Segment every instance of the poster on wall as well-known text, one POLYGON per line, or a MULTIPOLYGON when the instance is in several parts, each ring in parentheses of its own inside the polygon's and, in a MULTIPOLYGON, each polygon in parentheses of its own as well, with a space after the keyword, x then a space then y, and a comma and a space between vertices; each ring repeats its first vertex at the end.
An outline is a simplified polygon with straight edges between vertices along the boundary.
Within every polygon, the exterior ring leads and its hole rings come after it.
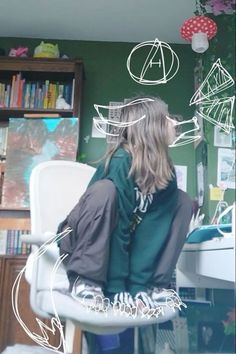
POLYGON ((99 128, 101 128, 102 129, 98 129, 95 123, 95 121, 97 121, 101 118, 97 117, 93 117, 92 122, 92 128, 91 137, 94 138, 102 138, 106 139, 106 128, 107 128, 105 123, 99 122, 99 128))
POLYGON ((223 147, 232 147, 232 134, 231 132, 229 133, 224 132, 220 127, 216 126, 214 128, 214 146, 223 147))
POLYGON ((177 180, 177 184, 178 188, 186 192, 187 192, 187 166, 175 165, 175 168, 177 180))
POLYGON ((194 135, 200 137, 194 141, 194 148, 198 148, 197 147, 201 142, 202 141, 204 140, 204 121, 202 117, 198 112, 197 109, 194 114, 194 115, 197 119, 198 125, 199 125, 199 129, 194 131, 194 135))
POLYGON ((29 208, 29 181, 32 170, 35 166, 42 162, 52 160, 76 160, 78 140, 78 118, 71 118, 34 118, 30 119, 26 118, 11 118, 9 121, 9 128, 6 159, 6 170, 4 178, 2 204, 4 207, 13 208, 29 208))
POLYGON ((221 148, 219 149, 218 150, 218 157, 217 178, 217 185, 222 188, 225 189, 234 189, 236 188, 235 171, 235 151, 232 149, 225 149, 221 148))
POLYGON ((198 198, 198 202, 199 206, 202 206, 204 201, 204 167, 202 162, 201 162, 197 164, 197 180, 198 198))

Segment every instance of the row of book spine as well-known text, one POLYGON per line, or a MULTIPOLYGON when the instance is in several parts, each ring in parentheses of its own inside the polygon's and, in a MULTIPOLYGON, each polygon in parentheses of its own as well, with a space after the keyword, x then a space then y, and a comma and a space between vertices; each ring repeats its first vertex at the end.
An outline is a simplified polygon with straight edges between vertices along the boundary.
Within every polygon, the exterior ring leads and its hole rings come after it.
POLYGON ((0 83, 0 108, 16 108, 39 109, 56 109, 56 101, 59 95, 63 97, 68 104, 73 108, 74 86, 74 78, 70 83, 50 82, 49 80, 33 82, 29 82, 22 78, 22 72, 12 76, 11 83, 0 83))
POLYGON ((24 234, 29 234, 29 230, 0 230, 0 254, 3 255, 26 255, 30 253, 31 251, 31 245, 21 241, 21 235, 24 234))

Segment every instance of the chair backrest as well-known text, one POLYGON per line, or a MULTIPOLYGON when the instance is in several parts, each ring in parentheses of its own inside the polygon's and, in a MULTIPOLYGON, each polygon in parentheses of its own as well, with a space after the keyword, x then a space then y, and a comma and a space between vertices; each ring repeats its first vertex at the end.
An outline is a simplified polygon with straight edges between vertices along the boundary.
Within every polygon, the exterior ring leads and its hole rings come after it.
MULTIPOLYGON (((33 169, 30 179, 30 198, 31 220, 31 234, 36 237, 42 235, 43 243, 52 236, 47 236, 47 232, 56 233, 59 223, 64 220, 73 207, 74 207, 84 192, 95 170, 94 168, 84 164, 68 161, 55 160, 41 163, 33 169)), ((26 273, 25 275, 27 280, 31 285, 30 294, 30 300, 31 306, 36 313, 42 315, 37 299, 37 295, 39 291, 49 289, 52 285, 51 276, 55 263, 59 256, 59 249, 56 242, 48 247, 47 251, 39 257, 35 257, 34 252, 30 255, 27 262, 26 273)), ((62 283, 67 285, 68 281, 63 265, 58 269, 54 280, 54 284, 62 283)))
POLYGON ((95 170, 94 168, 88 165, 69 161, 56 160, 52 161, 44 162, 38 165, 33 169, 30 180, 30 198, 31 220, 31 230, 33 234, 40 234, 49 231, 56 232, 58 224, 63 220, 78 201, 85 190, 95 170))

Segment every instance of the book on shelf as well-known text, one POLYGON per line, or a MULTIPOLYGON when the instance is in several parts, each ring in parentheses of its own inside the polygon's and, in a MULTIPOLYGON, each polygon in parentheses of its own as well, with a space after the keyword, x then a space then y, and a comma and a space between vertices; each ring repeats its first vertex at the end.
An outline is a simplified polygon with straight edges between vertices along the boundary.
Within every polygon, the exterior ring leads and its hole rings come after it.
POLYGON ((75 106, 74 105, 74 98, 75 84, 75 79, 73 79, 72 84, 71 100, 71 107, 75 106))
POLYGON ((29 83, 27 83, 24 88, 24 92, 23 96, 22 107, 27 108, 29 108, 30 104, 30 100, 31 84, 29 83))
POLYGON ((35 107, 35 100, 36 84, 34 83, 32 83, 31 88, 29 103, 29 107, 30 109, 34 109, 35 107))
POLYGON ((2 196, 3 184, 4 180, 5 166, 5 160, 1 160, 0 163, 0 206, 2 201, 2 196))
POLYGON ((2 125, 0 125, 0 159, 5 158, 6 154, 7 144, 8 130, 8 126, 2 125))
POLYGON ((31 251, 31 245, 21 241, 21 235, 30 233, 30 231, 26 230, 0 230, 0 255, 26 255, 30 253, 31 251))

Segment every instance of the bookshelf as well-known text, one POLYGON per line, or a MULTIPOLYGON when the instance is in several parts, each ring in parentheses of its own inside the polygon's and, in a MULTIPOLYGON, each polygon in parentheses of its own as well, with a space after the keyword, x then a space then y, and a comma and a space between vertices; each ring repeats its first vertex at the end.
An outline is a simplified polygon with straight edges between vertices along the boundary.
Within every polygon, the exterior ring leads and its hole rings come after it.
POLYGON ((59 59, 23 58, 0 57, 0 121, 8 120, 10 116, 14 115, 14 117, 21 116, 26 112, 33 113, 58 113, 63 117, 72 116, 78 117, 81 110, 81 101, 83 78, 83 64, 81 60, 59 59), (70 109, 60 110, 56 109, 55 102, 60 93, 70 105, 70 109), (27 102, 26 95, 29 95, 29 102, 27 102))
MULTIPOLYGON (((80 117, 83 79, 83 61, 76 59, 21 58, 5 57, 0 57, 0 231, 3 236, 3 230, 12 230, 12 234, 25 231, 30 230, 30 208, 11 208, 7 207, 2 204, 2 188, 4 181, 4 177, 6 162, 7 129, 9 118, 22 118, 27 114, 35 115, 32 119, 37 119, 37 115, 45 116, 56 115, 63 118, 80 117), (71 108, 63 109, 56 109, 56 100, 59 94, 63 96, 71 108)), ((0 299, 2 306, 5 310, 0 313, 0 323, 7 325, 0 326, 0 353, 7 346, 16 343, 28 344, 29 340, 20 327, 13 315, 10 302, 12 285, 19 271, 24 267, 28 255, 16 254, 0 254, 0 299), (12 325, 14 328, 14 334, 12 331, 12 325), (12 333, 9 337, 8 333, 12 333)), ((34 316, 28 303, 29 295, 29 288, 27 283, 23 281, 21 292, 22 304, 24 310, 24 314, 28 321, 32 322, 34 316)), ((52 338, 52 342, 59 339, 52 338)))
POLYGON ((64 118, 69 117, 80 117, 83 79, 83 63, 81 60, 41 58, 26 58, 0 57, 0 218, 4 207, 1 202, 1 192, 4 181, 4 174, 6 153, 7 129, 9 118, 21 118, 28 114, 45 116, 54 114, 64 118), (60 94, 70 106, 70 108, 64 109, 56 109, 56 100, 60 94))

